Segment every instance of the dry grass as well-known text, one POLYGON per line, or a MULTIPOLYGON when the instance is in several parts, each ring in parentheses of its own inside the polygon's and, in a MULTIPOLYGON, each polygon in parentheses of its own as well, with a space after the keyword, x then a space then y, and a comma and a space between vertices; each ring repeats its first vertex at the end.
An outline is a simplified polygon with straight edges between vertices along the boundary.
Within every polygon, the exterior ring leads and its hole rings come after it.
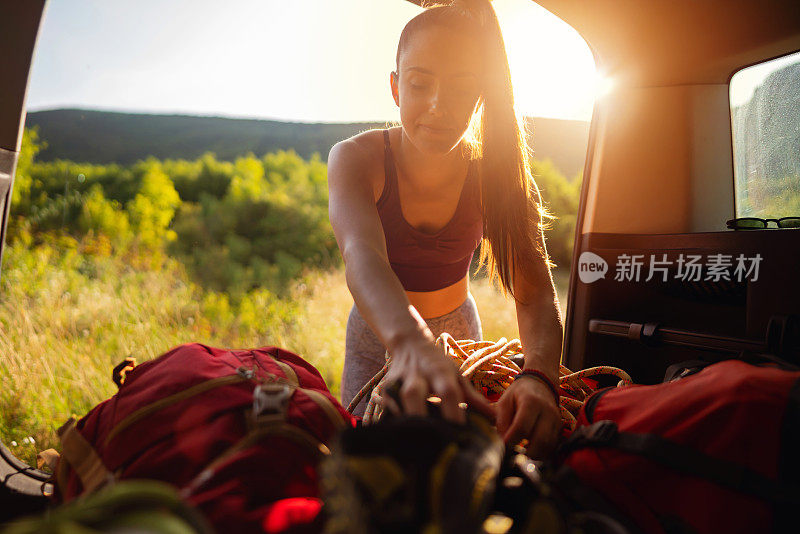
MULTIPOLYGON (((504 297, 498 289, 488 282, 486 278, 478 278, 471 281, 471 291, 475 299, 481 319, 484 339, 498 340, 501 336, 510 339, 520 337, 516 320, 516 312, 513 299, 504 297)), ((563 316, 565 317, 566 309, 569 273, 555 268, 553 276, 563 316)))
POLYGON ((344 359, 346 323, 353 301, 346 284, 344 271, 340 270, 309 274, 303 285, 295 293, 299 306, 299 310, 292 330, 292 334, 286 341, 284 347, 301 355, 318 369, 334 395, 338 397, 341 376, 344 359))

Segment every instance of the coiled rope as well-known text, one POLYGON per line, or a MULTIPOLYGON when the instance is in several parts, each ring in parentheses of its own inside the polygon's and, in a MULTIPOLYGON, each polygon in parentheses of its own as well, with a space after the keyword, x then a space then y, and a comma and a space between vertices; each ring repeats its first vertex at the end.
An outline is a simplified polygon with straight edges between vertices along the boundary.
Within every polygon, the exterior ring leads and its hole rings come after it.
MULTIPOLYGON (((509 340, 502 338, 494 342, 490 341, 456 340, 448 333, 442 333, 435 342, 454 362, 463 376, 469 379, 473 386, 488 396, 499 396, 508 388, 516 375, 522 371, 516 361, 524 361, 521 343, 518 339, 509 340)), ((571 431, 575 428, 577 415, 588 396, 597 389, 590 378, 602 375, 614 376, 620 379, 617 386, 632 384, 632 379, 626 372, 618 368, 609 366, 597 366, 575 372, 560 364, 559 388, 560 392, 560 411, 564 426, 571 431)), ((370 424, 378 421, 383 411, 382 390, 388 370, 391 364, 391 358, 387 353, 386 362, 382 368, 359 392, 348 405, 348 412, 352 413, 355 408, 364 397, 369 397, 362 424, 370 424)))

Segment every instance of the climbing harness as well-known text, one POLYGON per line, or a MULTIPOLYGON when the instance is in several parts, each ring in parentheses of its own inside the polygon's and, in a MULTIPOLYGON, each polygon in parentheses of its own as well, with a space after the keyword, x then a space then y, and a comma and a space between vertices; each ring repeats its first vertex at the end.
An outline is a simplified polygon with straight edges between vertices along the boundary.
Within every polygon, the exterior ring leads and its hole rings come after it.
MULTIPOLYGON (((458 365, 460 373, 475 387, 491 400, 496 400, 509 387, 515 376, 522 371, 521 365, 524 359, 520 340, 501 338, 495 341, 455 340, 449 333, 443 333, 436 339, 436 344, 458 365)), ((632 379, 624 370, 609 366, 597 366, 575 372, 560 364, 560 374, 558 382, 560 397, 560 412, 565 427, 570 431, 575 428, 577 414, 589 395, 597 389, 597 383, 590 378, 602 375, 614 376, 620 379, 617 386, 632 384, 632 379)), ((362 424, 371 424, 379 420, 383 411, 383 388, 388 370, 391 364, 391 357, 387 351, 386 362, 379 372, 360 390, 350 403, 347 409, 351 413, 363 398, 367 397, 368 401, 362 424)))

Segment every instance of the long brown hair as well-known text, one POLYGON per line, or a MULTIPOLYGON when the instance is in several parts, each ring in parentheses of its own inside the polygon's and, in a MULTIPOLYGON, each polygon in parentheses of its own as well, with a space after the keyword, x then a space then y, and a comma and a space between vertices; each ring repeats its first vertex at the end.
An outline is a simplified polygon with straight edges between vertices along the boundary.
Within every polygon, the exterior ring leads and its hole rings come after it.
POLYGON ((398 75, 400 55, 409 40, 420 29, 438 25, 461 32, 473 39, 477 39, 482 50, 482 102, 472 119, 464 139, 472 159, 477 159, 482 192, 483 239, 480 252, 480 266, 486 266, 490 279, 499 280, 503 289, 516 297, 513 282, 517 268, 522 268, 522 273, 542 258, 550 265, 541 234, 544 230, 543 219, 550 218, 540 201, 539 191, 531 174, 529 150, 525 141, 525 132, 514 106, 514 98, 505 46, 497 18, 489 0, 453 0, 449 2, 423 2, 424 11, 409 21, 401 33, 397 54, 398 75))

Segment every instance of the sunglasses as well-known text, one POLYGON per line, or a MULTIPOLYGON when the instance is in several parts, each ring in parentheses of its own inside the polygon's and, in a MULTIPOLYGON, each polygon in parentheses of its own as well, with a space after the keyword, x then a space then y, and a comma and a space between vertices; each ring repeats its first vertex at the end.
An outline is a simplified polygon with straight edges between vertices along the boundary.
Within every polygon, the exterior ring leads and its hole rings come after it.
POLYGON ((768 228, 768 222, 775 222, 778 228, 800 228, 800 217, 785 217, 778 219, 770 218, 766 219, 751 217, 746 217, 744 218, 737 218, 729 220, 726 223, 727 228, 737 230, 760 229, 768 228))

